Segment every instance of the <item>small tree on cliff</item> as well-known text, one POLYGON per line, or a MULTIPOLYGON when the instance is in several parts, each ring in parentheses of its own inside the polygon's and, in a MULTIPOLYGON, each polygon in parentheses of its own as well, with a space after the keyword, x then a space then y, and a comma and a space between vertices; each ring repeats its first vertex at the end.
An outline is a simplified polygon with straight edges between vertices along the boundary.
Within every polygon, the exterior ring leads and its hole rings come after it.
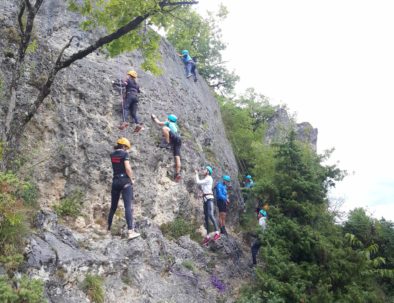
POLYGON ((146 57, 142 67, 155 73, 159 72, 154 60, 157 56, 159 36, 150 30, 143 36, 140 30, 145 21, 149 20, 151 24, 161 27, 169 26, 175 12, 185 6, 198 3, 197 1, 189 0, 184 1, 168 0, 157 1, 153 0, 110 0, 106 1, 92 0, 77 1, 73 0, 68 1, 70 9, 83 15, 86 19, 81 24, 83 29, 101 28, 105 30, 105 34, 87 46, 67 56, 65 52, 77 38, 72 36, 60 51, 50 70, 42 70, 44 81, 38 88, 38 93, 36 97, 30 97, 34 101, 27 102, 19 98, 17 93, 24 66, 29 48, 36 40, 32 41, 34 24, 35 19, 46 0, 19 0, 17 16, 18 38, 18 48, 8 91, 8 107, 5 121, 2 121, 2 139, 6 144, 4 161, 8 167, 19 146, 19 142, 26 126, 36 114, 39 107, 50 93, 52 85, 58 72, 102 47, 106 47, 110 55, 114 56, 126 51, 140 48, 146 57))

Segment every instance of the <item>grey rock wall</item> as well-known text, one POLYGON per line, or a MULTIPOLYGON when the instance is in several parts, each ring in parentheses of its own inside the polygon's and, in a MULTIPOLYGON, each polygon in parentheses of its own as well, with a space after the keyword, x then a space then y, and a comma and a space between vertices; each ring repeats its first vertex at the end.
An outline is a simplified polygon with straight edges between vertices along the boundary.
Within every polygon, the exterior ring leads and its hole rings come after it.
MULTIPOLYGON (((105 302, 213 302, 221 299, 231 303, 235 300, 234 294, 250 272, 245 269, 250 253, 245 253, 237 240, 231 237, 222 240, 221 244, 204 249, 187 236, 172 242, 163 236, 158 226, 171 221, 179 215, 202 222, 203 216, 201 199, 194 181, 194 169, 210 163, 214 168, 214 179, 218 180, 225 172, 234 178, 228 226, 229 231, 236 225, 242 204, 237 177, 238 172, 233 152, 225 134, 219 107, 208 86, 200 77, 197 83, 185 78, 182 64, 172 46, 163 39, 160 46, 162 75, 157 77, 141 70, 142 57, 138 52, 122 55, 115 59, 107 58, 104 52, 94 53, 58 74, 50 95, 41 107, 38 114, 29 124, 23 140, 23 155, 29 162, 20 170, 30 174, 39 187, 41 211, 36 221, 36 229, 26 248, 26 263, 24 271, 45 281, 47 300, 52 303, 69 302, 90 302, 80 287, 87 272, 104 277, 105 302), (141 238, 128 242, 123 238, 124 222, 121 203, 114 224, 115 236, 105 235, 106 219, 110 204, 110 189, 112 173, 109 155, 116 140, 122 135, 132 141, 131 158, 136 181, 134 188, 134 215, 137 227, 142 234, 141 238), (139 115, 146 127, 140 134, 134 134, 131 128, 120 132, 117 127, 121 119, 121 98, 111 87, 111 81, 126 74, 129 69, 134 69, 139 73, 138 82, 142 89, 139 106, 139 115), (182 138, 182 183, 173 182, 174 161, 171 152, 157 148, 162 131, 150 121, 150 113, 154 113, 162 120, 170 113, 177 114, 182 138), (66 220, 61 225, 52 208, 55 204, 76 191, 83 192, 83 208, 77 220, 66 220), (218 290, 212 283, 213 278, 223 281, 226 291, 218 290), (191 271, 181 264, 186 261, 193 262, 195 270, 191 271)), ((68 12, 62 0, 46 0, 36 20, 35 33, 39 48, 27 57, 17 96, 26 106, 37 95, 37 86, 60 50, 72 34, 84 38, 69 49, 68 53, 82 47, 94 38, 94 33, 81 32, 78 27, 79 16, 68 12)), ((0 71, 6 87, 11 77, 17 45, 13 40, 16 26, 16 2, 3 0, 0 4, 0 25, 2 38, 0 42, 0 71)), ((7 104, 1 103, 0 117, 4 120, 7 104)))

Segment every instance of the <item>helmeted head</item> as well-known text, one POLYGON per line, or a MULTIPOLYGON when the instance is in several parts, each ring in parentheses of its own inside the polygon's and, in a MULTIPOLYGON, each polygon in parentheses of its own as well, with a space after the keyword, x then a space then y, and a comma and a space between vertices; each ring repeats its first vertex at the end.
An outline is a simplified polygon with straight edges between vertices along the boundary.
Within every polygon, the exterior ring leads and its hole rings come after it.
POLYGON ((223 181, 227 182, 231 182, 231 177, 227 175, 224 175, 223 177, 223 181))
POLYGON ((132 148, 131 147, 130 141, 126 138, 122 137, 118 139, 116 143, 118 144, 116 145, 122 145, 126 147, 128 149, 132 148))
POLYGON ((253 178, 252 177, 251 175, 248 175, 244 177, 249 180, 253 178))
POLYGON ((171 114, 169 115, 167 116, 169 117, 167 117, 169 121, 176 123, 177 121, 177 117, 175 115, 171 114))
POLYGON ((212 175, 213 171, 213 170, 211 166, 206 166, 205 168, 209 175, 212 175))
POLYGON ((128 75, 135 79, 136 77, 137 79, 137 75, 138 76, 136 71, 135 70, 131 70, 127 72, 127 76, 128 75))
POLYGON ((187 56, 189 53, 189 51, 187 50, 182 50, 181 54, 184 56, 187 56))

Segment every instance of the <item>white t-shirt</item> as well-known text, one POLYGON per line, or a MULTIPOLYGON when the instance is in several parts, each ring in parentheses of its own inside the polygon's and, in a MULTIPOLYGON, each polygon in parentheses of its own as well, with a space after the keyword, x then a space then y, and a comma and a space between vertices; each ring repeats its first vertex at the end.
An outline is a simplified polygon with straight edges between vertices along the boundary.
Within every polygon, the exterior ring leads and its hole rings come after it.
POLYGON ((214 198, 212 189, 213 185, 213 180, 211 176, 209 175, 205 176, 205 178, 201 180, 200 181, 199 176, 197 172, 196 175, 196 182, 199 186, 200 185, 202 191, 205 199, 212 199, 214 198))
POLYGON ((264 232, 265 228, 266 230, 267 224, 266 222, 267 218, 268 217, 260 217, 259 220, 259 224, 264 232))

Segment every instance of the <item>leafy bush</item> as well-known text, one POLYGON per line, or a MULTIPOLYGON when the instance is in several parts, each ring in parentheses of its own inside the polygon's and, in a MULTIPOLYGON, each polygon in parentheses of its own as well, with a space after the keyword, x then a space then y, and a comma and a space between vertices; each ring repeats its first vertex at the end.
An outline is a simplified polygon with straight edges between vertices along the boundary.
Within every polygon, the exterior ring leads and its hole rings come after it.
POLYGON ((61 199, 60 203, 56 205, 54 205, 54 209, 57 215, 63 217, 67 216, 75 218, 76 217, 80 214, 82 207, 82 206, 84 195, 81 191, 76 191, 71 194, 65 198, 61 199))
POLYGON ((198 241, 201 237, 196 233, 197 225, 195 222, 188 222, 184 219, 180 217, 179 217, 174 220, 174 221, 167 223, 161 225, 160 228, 162 232, 165 236, 170 238, 173 239, 177 239, 182 236, 186 235, 190 235, 191 239, 198 241))
POLYGON ((84 283, 83 281, 82 288, 83 290, 92 301, 96 303, 103 303, 104 301, 104 297, 103 280, 102 278, 96 275, 92 275, 88 274, 85 278, 84 283))
POLYGON ((11 281, 4 277, 0 277, 0 302, 9 303, 42 303, 47 302, 44 297, 44 286, 42 281, 37 279, 31 279, 26 276, 23 276, 19 279, 14 279, 11 281), (10 285, 17 285, 18 287, 16 288, 10 285))

